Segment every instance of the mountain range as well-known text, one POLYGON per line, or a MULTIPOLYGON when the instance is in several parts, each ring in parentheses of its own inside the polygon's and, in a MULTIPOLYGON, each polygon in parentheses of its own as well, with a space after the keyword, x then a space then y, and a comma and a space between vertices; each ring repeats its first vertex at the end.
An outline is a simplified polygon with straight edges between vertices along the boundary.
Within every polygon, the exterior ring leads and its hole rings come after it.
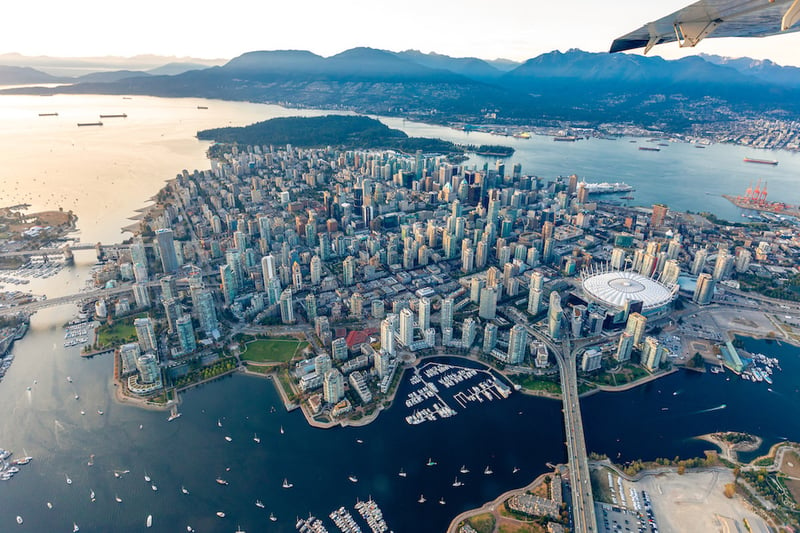
POLYGON ((17 92, 104 94, 143 94, 172 97, 199 97, 279 103, 297 106, 350 109, 367 113, 423 117, 435 121, 477 121, 488 115, 495 121, 554 123, 567 120, 576 123, 626 122, 652 128, 680 131, 695 123, 727 121, 767 113, 776 118, 800 118, 800 69, 749 59, 730 59, 713 56, 695 56, 669 61, 661 58, 627 54, 590 53, 578 50, 548 52, 519 64, 503 60, 487 61, 476 58, 457 58, 411 50, 396 52, 366 48, 355 48, 327 58, 303 50, 258 51, 246 53, 218 66, 195 68, 178 73, 126 70, 104 72, 67 80, 29 69, 0 67, 0 84, 71 83, 54 89, 13 89, 17 92))

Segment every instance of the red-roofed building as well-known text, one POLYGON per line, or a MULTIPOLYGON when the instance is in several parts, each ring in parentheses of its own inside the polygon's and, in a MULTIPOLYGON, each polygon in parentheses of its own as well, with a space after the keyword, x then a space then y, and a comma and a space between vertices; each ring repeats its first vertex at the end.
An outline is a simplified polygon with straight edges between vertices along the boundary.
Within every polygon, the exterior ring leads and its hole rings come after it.
POLYGON ((355 346, 362 344, 369 341, 371 336, 374 336, 380 331, 376 328, 366 328, 362 330, 355 330, 350 332, 346 337, 346 342, 349 349, 351 349, 355 346))

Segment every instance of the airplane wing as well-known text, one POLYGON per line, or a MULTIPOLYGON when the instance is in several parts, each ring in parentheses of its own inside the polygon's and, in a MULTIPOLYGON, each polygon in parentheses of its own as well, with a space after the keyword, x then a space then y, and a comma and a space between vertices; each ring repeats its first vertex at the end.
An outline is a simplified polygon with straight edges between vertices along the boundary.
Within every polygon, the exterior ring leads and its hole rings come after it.
POLYGON ((614 40, 610 48, 611 53, 644 47, 646 53, 657 44, 677 41, 681 47, 692 47, 705 37, 761 37, 800 30, 800 0, 700 0, 667 16, 647 24, 636 30, 614 40))

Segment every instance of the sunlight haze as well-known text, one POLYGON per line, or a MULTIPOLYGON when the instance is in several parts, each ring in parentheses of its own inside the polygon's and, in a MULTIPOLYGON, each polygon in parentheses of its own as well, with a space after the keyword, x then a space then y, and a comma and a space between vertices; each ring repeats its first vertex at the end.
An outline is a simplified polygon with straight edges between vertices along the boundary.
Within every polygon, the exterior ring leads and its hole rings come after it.
MULTIPOLYGON (((522 61, 548 51, 578 48, 593 52, 607 51, 613 39, 689 4, 688 0, 597 2, 583 0, 562 4, 510 0, 449 2, 425 2, 417 0, 394 4, 360 0, 257 3, 234 0, 225 3, 145 0, 123 6, 117 3, 89 0, 76 4, 47 0, 36 3, 16 3, 3 9, 6 23, 0 42, 0 52, 67 57, 100 56, 131 56, 143 54, 227 59, 252 50, 305 49, 327 57, 353 47, 366 46, 396 51, 414 49, 459 57, 472 56, 486 59, 505 58, 522 61)), ((781 64, 800 65, 800 35, 794 34, 763 39, 707 39, 694 49, 679 49, 675 43, 660 45, 650 52, 670 59, 700 53, 767 58, 781 64)))

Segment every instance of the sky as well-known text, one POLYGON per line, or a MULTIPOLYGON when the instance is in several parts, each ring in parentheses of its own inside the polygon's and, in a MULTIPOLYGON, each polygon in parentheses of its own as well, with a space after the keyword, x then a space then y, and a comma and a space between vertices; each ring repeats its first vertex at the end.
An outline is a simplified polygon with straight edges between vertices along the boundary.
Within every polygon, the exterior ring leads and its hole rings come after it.
MULTIPOLYGON (((305 49, 327 57, 358 45, 396 51, 411 49, 445 54, 456 57, 503 58, 522 61, 549 51, 576 48, 594 52, 607 51, 613 39, 689 4, 692 0, 571 0, 563 3, 526 0, 407 0, 388 2, 384 0, 295 0, 282 3, 274 0, 142 0, 123 2, 104 0, 39 0, 35 2, 14 1, 13 5, 0 8, 5 23, 0 34, 0 52, 67 57, 129 56, 151 54, 181 57, 230 58, 252 50, 305 49)), ((800 66, 800 32, 792 34, 758 39, 706 39, 693 49, 680 49, 676 43, 662 44, 649 53, 671 59, 699 53, 773 60, 779 64, 800 66)))

